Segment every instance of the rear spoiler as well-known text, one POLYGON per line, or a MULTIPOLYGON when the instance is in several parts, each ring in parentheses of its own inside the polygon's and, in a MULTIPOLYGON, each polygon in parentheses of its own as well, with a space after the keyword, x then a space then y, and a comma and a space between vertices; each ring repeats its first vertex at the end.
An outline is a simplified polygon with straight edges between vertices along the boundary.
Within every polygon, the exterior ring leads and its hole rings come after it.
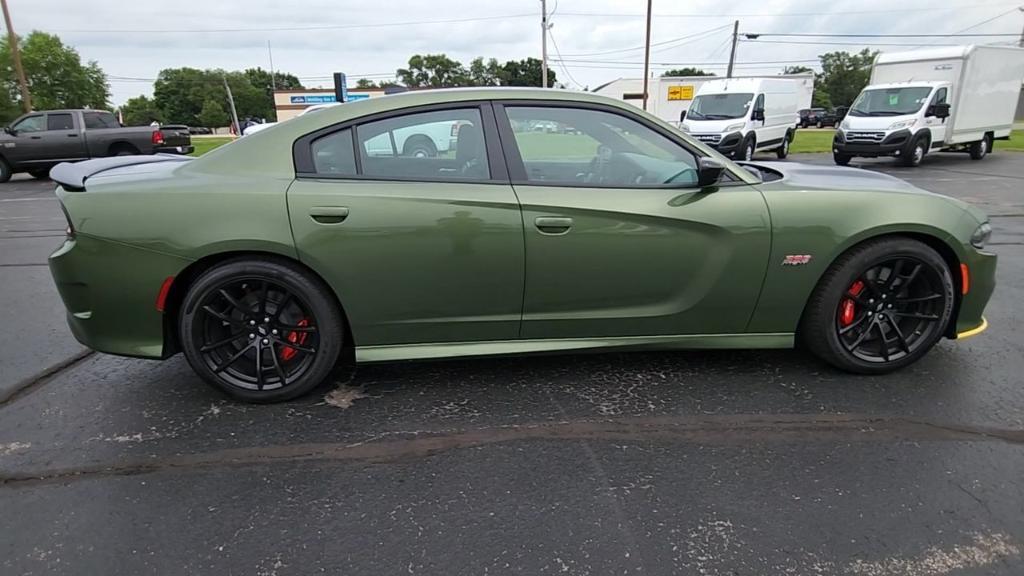
POLYGON ((57 165, 51 170, 49 175, 51 179, 61 185, 67 191, 84 191, 86 179, 102 172, 118 168, 161 162, 187 162, 192 158, 170 154, 156 154, 154 155, 141 155, 119 156, 95 159, 72 163, 64 162, 57 165))

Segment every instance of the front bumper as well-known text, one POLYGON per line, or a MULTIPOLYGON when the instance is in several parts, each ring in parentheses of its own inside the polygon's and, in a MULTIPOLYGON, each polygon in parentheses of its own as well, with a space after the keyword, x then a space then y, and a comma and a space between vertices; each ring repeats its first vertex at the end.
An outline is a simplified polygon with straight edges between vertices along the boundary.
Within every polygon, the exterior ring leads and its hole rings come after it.
POLYGON ((733 158, 741 151, 743 140, 742 134, 738 132, 733 132, 724 135, 714 134, 691 134, 694 138, 709 146, 729 158, 733 158))
MULTIPOLYGON (((909 145, 912 135, 909 130, 904 129, 893 132, 877 142, 873 142, 854 139, 847 141, 846 132, 840 130, 836 131, 833 141, 833 152, 839 154, 864 157, 892 156, 901 154, 909 145)), ((851 131, 851 134, 863 133, 872 131, 851 131)))
POLYGON ((997 261, 997 255, 971 248, 963 263, 967 265, 969 281, 967 294, 963 295, 956 320, 955 329, 957 339, 972 336, 984 330, 988 325, 983 315, 985 307, 990 299, 995 287, 995 273, 997 261))

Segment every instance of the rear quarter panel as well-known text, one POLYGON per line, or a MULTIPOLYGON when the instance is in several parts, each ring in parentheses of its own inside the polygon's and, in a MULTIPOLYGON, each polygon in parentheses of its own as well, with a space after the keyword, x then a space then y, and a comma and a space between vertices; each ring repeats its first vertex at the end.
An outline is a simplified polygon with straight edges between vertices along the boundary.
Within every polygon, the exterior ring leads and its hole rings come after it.
POLYGON ((792 188, 783 183, 761 184, 771 215, 773 228, 771 253, 763 290, 748 330, 752 332, 793 332, 797 329, 805 304, 822 276, 839 256, 852 247, 869 239, 890 234, 923 234, 942 240, 963 262, 967 255, 962 239, 968 239, 977 225, 973 218, 952 200, 935 195, 917 192, 895 192, 808 190, 792 188), (811 261, 805 265, 782 265, 788 255, 811 255, 811 261))

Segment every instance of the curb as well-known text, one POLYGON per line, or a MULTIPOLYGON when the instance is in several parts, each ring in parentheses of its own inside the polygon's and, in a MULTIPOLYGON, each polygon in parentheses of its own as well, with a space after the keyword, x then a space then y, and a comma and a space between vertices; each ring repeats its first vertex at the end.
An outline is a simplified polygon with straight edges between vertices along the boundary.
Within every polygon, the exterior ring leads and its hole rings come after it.
POLYGON ((21 380, 10 387, 0 388, 0 406, 5 406, 9 403, 31 392, 33 388, 40 386, 53 376, 64 370, 73 366, 95 354, 94 350, 85 349, 53 365, 34 375, 21 380))

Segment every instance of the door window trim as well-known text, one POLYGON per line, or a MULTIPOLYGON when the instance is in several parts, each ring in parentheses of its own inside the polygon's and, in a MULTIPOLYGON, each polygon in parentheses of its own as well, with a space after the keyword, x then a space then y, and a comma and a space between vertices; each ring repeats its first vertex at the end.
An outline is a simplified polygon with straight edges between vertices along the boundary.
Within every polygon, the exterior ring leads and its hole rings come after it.
POLYGON ((403 108, 362 116, 327 126, 298 138, 293 144, 292 151, 296 179, 419 182, 434 182, 458 184, 510 184, 509 175, 499 142, 497 122, 490 102, 486 100, 467 100, 403 108), (468 179, 437 177, 364 175, 357 133, 360 125, 388 119, 430 112, 460 109, 476 109, 480 115, 486 154, 490 172, 490 179, 468 179), (356 175, 325 174, 317 172, 312 153, 312 143, 318 139, 351 128, 352 133, 356 175))
MULTIPOLYGON (((492 101, 495 117, 497 121, 497 130, 511 182, 514 186, 526 186, 650 190, 678 189, 683 190, 700 190, 696 183, 690 185, 666 184, 632 185, 624 186, 589 183, 532 181, 528 179, 524 163, 521 157, 511 124, 505 111, 505 107, 539 107, 585 109, 613 114, 638 123, 680 146, 693 155, 698 165, 701 158, 710 156, 681 137, 652 122, 640 115, 608 105, 590 102, 559 100, 525 99, 501 99, 492 101)), ((719 182, 718 187, 749 184, 726 165, 725 173, 734 180, 719 182)))

